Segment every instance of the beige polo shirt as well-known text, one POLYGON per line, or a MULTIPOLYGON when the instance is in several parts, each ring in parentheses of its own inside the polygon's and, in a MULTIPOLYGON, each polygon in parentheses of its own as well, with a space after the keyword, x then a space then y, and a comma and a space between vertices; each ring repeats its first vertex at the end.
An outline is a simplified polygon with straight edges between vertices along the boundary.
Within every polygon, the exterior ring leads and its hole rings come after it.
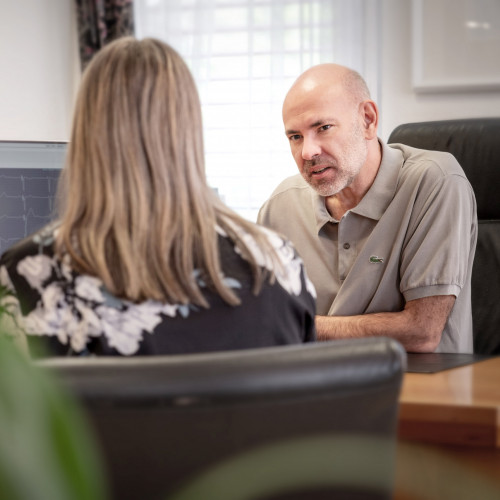
POLYGON ((420 150, 399 144, 387 145, 381 141, 383 154, 381 166, 373 184, 361 202, 338 221, 331 217, 325 207, 324 200, 298 175, 288 178, 279 185, 259 212, 259 222, 282 233, 292 241, 303 259, 308 273, 317 291, 317 314, 322 315, 351 315, 402 310, 406 301, 433 295, 456 295, 456 302, 445 327, 437 352, 472 352, 472 321, 470 292, 472 267, 477 237, 477 220, 475 198, 471 187, 462 169, 453 156, 447 153, 420 150))

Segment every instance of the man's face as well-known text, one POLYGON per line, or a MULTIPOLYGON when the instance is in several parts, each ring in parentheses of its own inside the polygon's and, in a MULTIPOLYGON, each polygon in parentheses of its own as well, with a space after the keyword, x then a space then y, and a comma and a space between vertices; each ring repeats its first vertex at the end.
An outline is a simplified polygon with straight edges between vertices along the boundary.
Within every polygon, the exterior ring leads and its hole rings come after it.
POLYGON ((368 149, 363 126, 363 118, 357 106, 347 99, 337 86, 328 90, 317 88, 307 92, 297 91, 288 95, 283 108, 283 117, 286 133, 289 140, 292 154, 303 177, 319 194, 326 197, 334 195, 350 185, 359 173, 367 158, 368 149))

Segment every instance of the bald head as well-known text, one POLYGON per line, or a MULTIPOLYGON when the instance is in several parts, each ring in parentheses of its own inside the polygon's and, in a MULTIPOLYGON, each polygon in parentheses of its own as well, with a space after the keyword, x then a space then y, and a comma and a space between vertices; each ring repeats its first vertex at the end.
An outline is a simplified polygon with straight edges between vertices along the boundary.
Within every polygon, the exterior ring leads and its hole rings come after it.
POLYGON ((285 98, 284 108, 288 100, 292 100, 299 95, 314 93, 319 95, 328 92, 336 86, 343 93, 345 98, 356 103, 371 99, 370 93, 365 81, 359 73, 351 69, 341 65, 330 63, 326 63, 311 67, 299 76, 290 89, 285 98))
POLYGON ((313 189, 326 198, 335 196, 345 189, 359 201, 374 180, 380 161, 380 149, 377 136, 378 112, 377 106, 371 99, 366 83, 358 73, 346 67, 335 64, 322 64, 309 69, 300 76, 291 87, 283 104, 283 121, 292 153, 301 174, 313 189))

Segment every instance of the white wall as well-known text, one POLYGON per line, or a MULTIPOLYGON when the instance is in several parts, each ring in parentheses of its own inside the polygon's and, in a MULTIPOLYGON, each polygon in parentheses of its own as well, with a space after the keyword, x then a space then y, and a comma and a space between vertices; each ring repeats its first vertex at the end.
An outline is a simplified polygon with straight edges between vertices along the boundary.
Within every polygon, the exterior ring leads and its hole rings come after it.
MULTIPOLYGON (((381 128, 378 133, 383 139, 387 139, 391 131, 401 123, 444 119, 500 116, 500 90, 495 91, 419 94, 413 91, 411 81, 411 0, 382 0, 382 18, 381 51, 382 67, 380 84, 380 98, 381 128)), ((491 62, 498 64, 498 60, 491 62)))
MULTIPOLYGON (((72 0, 0 0, 0 139, 65 140, 69 139, 71 116, 74 96, 80 77, 80 73, 75 14, 72 0)), ((406 122, 467 117, 500 116, 500 91, 424 94, 415 94, 411 84, 411 0, 382 0, 381 53, 382 69, 380 77, 380 94, 379 103, 381 114, 380 134, 385 140, 396 126, 406 122)))
POLYGON ((80 74, 74 0, 0 0, 0 140, 69 140, 72 107, 75 91, 79 81, 80 74))

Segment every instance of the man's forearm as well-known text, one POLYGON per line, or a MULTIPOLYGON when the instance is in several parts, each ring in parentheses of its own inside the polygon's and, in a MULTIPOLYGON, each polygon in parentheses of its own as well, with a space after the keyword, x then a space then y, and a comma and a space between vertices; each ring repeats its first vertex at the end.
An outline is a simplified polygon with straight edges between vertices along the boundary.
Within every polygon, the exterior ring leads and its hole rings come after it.
POLYGON ((378 313, 352 316, 316 316, 316 327, 318 340, 326 340, 348 338, 358 338, 370 336, 385 336, 393 338, 399 341, 408 352, 433 352, 439 344, 446 321, 455 301, 455 296, 437 296, 423 298, 408 302, 404 310, 399 312, 378 313))
POLYGON ((440 339, 430 338, 425 332, 423 333, 415 329, 413 325, 401 317, 401 313, 381 313, 352 316, 316 316, 316 327, 318 340, 326 340, 348 338, 358 338, 372 336, 384 336, 393 338, 399 341, 407 351, 416 352, 430 352, 434 351, 440 339))

